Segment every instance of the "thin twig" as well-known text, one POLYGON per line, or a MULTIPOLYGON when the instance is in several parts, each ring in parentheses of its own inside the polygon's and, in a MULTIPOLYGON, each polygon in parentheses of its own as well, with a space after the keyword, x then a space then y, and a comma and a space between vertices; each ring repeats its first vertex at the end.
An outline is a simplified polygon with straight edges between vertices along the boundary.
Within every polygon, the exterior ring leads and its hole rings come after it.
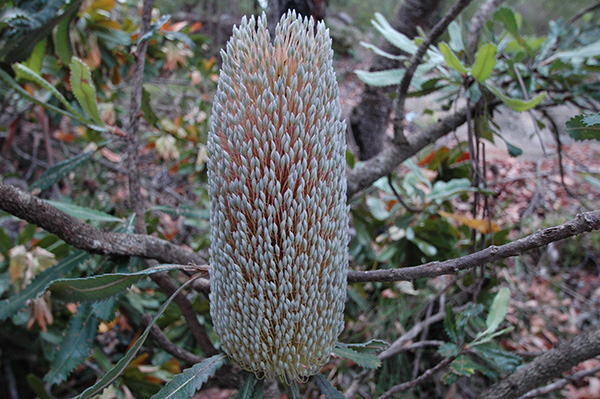
MULTIPOLYGON (((167 352, 176 358, 193 364, 198 363, 204 360, 202 357, 187 351, 173 343, 159 327, 155 323, 151 329, 150 333, 157 344, 167 352)), ((153 317, 146 313, 141 316, 146 328, 150 323, 153 317)))
POLYGON ((577 20, 587 13, 595 10, 599 8, 600 8, 600 1, 597 2, 581 10, 567 21, 566 26, 568 26, 572 24, 577 20))
MULTIPOLYGON (((535 116, 532 109, 529 109, 528 112, 531 118, 534 128, 534 130, 539 141, 545 158, 547 154, 545 147, 535 116)), ((527 89, 520 73, 516 65, 512 68, 514 69, 516 75, 524 97, 525 101, 529 101, 530 98, 527 89)))
POLYGON ((422 374, 418 377, 412 380, 395 386, 390 389, 385 393, 377 399, 387 399, 393 397, 394 394, 408 390, 413 388, 421 384, 430 378, 438 371, 452 362, 457 356, 451 356, 444 359, 435 366, 427 370, 422 374))
POLYGON ((581 213, 574 219, 561 225, 537 231, 533 234, 501 246, 491 246, 481 251, 461 257, 440 262, 431 262, 419 266, 391 269, 386 269, 371 271, 349 271, 348 276, 348 282, 389 282, 433 277, 446 274, 454 274, 460 271, 522 254, 527 251, 544 246, 550 243, 595 230, 600 230, 600 209, 596 211, 581 213))
POLYGON ((408 66, 397 90, 397 96, 394 114, 394 138, 393 143, 397 146, 404 146, 408 145, 407 139, 404 135, 404 110, 405 102, 410 84, 418 66, 422 63, 422 60, 430 45, 435 42, 448 26, 472 0, 458 0, 448 12, 431 30, 423 42, 421 43, 416 52, 411 58, 408 66))

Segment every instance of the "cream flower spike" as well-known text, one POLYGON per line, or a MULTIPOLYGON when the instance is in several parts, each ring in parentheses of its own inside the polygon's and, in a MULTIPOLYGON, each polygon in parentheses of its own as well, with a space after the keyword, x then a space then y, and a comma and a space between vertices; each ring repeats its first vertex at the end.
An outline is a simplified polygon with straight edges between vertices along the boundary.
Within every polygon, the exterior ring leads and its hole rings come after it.
POLYGON ((223 62, 209 129, 208 146, 208 187, 211 204, 211 317, 222 348, 235 363, 259 376, 277 377, 288 384, 295 380, 303 380, 317 372, 328 360, 343 326, 343 314, 347 283, 348 208, 346 202, 345 151, 345 124, 341 119, 338 87, 333 69, 331 39, 325 26, 291 12, 280 20, 272 43, 266 25, 266 17, 243 19, 222 53, 223 62))

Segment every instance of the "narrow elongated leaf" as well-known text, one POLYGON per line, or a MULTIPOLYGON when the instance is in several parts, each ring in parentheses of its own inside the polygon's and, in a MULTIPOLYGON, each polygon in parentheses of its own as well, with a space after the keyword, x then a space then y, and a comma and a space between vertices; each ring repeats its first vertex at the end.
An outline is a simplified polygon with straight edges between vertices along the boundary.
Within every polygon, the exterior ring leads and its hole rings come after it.
POLYGON ((89 208, 76 205, 72 204, 65 203, 58 201, 47 200, 48 203, 66 213, 78 219, 93 221, 112 222, 122 222, 125 220, 103 212, 89 208))
POLYGON ((600 121, 598 115, 592 115, 588 116, 582 115, 576 115, 566 122, 566 129, 569 135, 574 139, 579 141, 584 140, 600 140, 600 121))
POLYGON ((149 39, 155 34, 170 20, 171 16, 169 15, 163 15, 156 21, 144 35, 140 37, 137 43, 138 46, 143 42, 149 39))
POLYGON ((253 397, 254 388, 256 380, 254 373, 248 373, 247 377, 242 387, 239 391, 236 396, 236 399, 252 399, 253 397))
POLYGON ((101 132, 108 131, 108 129, 104 127, 93 124, 86 118, 77 113, 77 114, 68 111, 38 99, 30 94, 22 87, 7 73, 4 70, 0 69, 0 78, 21 96, 35 104, 41 105, 47 109, 80 122, 86 125, 90 128, 101 132))
POLYGON ((55 35, 55 45, 56 51, 61 61, 64 65, 68 65, 71 59, 72 55, 71 43, 69 37, 69 33, 70 19, 66 19, 61 22, 57 28, 55 35))
POLYGON ((439 48, 444 57, 446 64, 451 68, 462 74, 466 74, 468 71, 446 43, 442 42, 439 44, 439 48))
POLYGON ((82 278, 60 279, 53 282, 48 288, 52 293, 53 298, 65 301, 75 302, 80 301, 98 301, 107 299, 119 294, 127 289, 136 282, 143 276, 149 275, 155 273, 173 270, 178 270, 188 267, 183 265, 162 265, 132 273, 113 273, 82 278))
POLYGON ((59 350, 55 355, 51 364, 50 370, 43 379, 53 385, 64 381, 74 369, 84 361, 89 354, 91 349, 98 325, 98 319, 96 314, 92 309, 90 304, 84 303, 78 307, 78 313, 72 317, 67 328, 67 332, 59 346, 59 350))
POLYGON ((170 381, 156 394, 151 397, 151 399, 189 399, 197 391, 201 388, 204 383, 216 373, 226 362, 226 355, 222 354, 218 354, 199 363, 177 375, 170 381))
POLYGON ((400 83, 405 73, 405 69, 401 68, 393 69, 381 71, 372 72, 360 70, 356 70, 355 72, 360 80, 367 84, 374 86, 383 86, 396 85, 400 83))
POLYGON ((65 177, 72 171, 82 164, 88 161, 96 153, 93 151, 85 151, 71 158, 57 164, 45 171, 31 187, 31 189, 40 188, 38 189, 44 190, 58 182, 65 177))
POLYGON ((449 43, 450 48, 455 51, 459 52, 464 50, 464 44, 460 25, 456 21, 452 21, 448 27, 448 33, 450 38, 449 43))
POLYGON ((498 98, 505 104, 514 110, 520 112, 528 110, 538 105, 545 97, 546 93, 541 94, 528 101, 521 100, 508 97, 503 94, 496 88, 488 84, 484 85, 498 98))
POLYGON ((476 81, 482 82, 486 80, 490 75, 496 63, 496 55, 497 49, 495 45, 489 43, 480 47, 475 56, 475 61, 473 65, 471 74, 476 81))
POLYGON ((401 60, 406 59, 406 55, 395 55, 385 51, 376 46, 366 42, 361 41, 360 44, 364 47, 372 51, 376 54, 386 58, 397 60, 401 60))
POLYGON ((45 54, 46 46, 46 38, 37 43, 34 47, 32 53, 26 63, 29 68, 33 71, 37 73, 41 73, 42 63, 45 54))
POLYGON ((19 63, 13 65, 16 75, 20 79, 30 81, 35 83, 44 89, 48 91, 58 99, 64 107, 66 109, 71 113, 83 117, 77 110, 75 110, 62 94, 49 82, 40 75, 26 66, 19 63))
POLYGON ((321 392, 325 397, 327 399, 346 399, 346 397, 336 388, 320 373, 317 373, 313 378, 319 388, 321 392))
POLYGON ((72 57, 69 67, 71 72, 70 77, 70 81, 73 93, 83 109, 91 118, 95 122, 100 125, 104 125, 98 113, 96 98, 96 91, 92 81, 90 69, 82 60, 76 57, 72 57))
POLYGON ((0 302, 0 320, 4 320, 9 317, 11 317, 21 309, 25 307, 28 300, 33 298, 45 291, 50 283, 69 272, 78 265, 90 257, 89 253, 79 250, 67 257, 57 264, 44 271, 35 277, 33 281, 20 293, 0 302))
POLYGON ((375 20, 371 22, 375 28, 392 44, 396 47, 409 54, 415 54, 418 48, 414 41, 408 38, 407 36, 396 30, 390 25, 383 15, 379 13, 375 13, 375 20))
POLYGON ((600 40, 592 43, 574 50, 565 51, 557 53, 553 58, 557 57, 562 58, 568 58, 581 57, 583 58, 596 57, 600 55, 600 40))
POLYGON ((127 352, 124 357, 119 360, 116 365, 105 374, 92 386, 87 389, 74 399, 85 399, 99 394, 107 387, 115 381, 121 374, 135 356, 145 341, 149 334, 152 327, 163 313, 175 296, 176 296, 188 285, 196 278, 191 278, 178 289, 165 301, 145 330, 135 343, 127 352))
POLYGON ((489 332, 493 332, 497 329, 500 324, 504 319, 508 311, 509 304, 511 295, 510 294, 510 290, 506 287, 502 287, 499 291, 495 296, 486 320, 486 327, 489 332))
POLYGON ((347 343, 337 342, 335 347, 345 347, 349 348, 358 352, 367 352, 378 353, 386 349, 390 345, 385 341, 376 339, 372 339, 368 341, 363 343, 347 343))

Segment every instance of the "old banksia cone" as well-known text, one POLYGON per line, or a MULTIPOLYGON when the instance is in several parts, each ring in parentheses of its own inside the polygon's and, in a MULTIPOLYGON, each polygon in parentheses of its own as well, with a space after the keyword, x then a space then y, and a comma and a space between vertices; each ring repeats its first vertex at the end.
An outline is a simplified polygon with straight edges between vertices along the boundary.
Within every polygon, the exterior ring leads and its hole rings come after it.
POLYGON ((289 13, 280 20, 272 43, 266 27, 266 17, 243 19, 222 53, 223 63, 209 130, 208 147, 209 192, 211 203, 211 316, 223 350, 240 366, 261 376, 275 376, 288 383, 312 375, 326 362, 343 327, 343 313, 346 291, 348 224, 345 170, 345 124, 341 119, 338 89, 332 65, 331 41, 325 26, 289 13))

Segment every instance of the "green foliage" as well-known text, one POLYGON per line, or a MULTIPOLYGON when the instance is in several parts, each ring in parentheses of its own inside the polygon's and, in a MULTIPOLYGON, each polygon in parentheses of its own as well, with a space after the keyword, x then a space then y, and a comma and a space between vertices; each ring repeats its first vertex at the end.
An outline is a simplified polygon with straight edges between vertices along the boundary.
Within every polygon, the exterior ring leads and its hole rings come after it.
POLYGON ((189 398, 211 377, 224 365, 227 359, 224 354, 219 354, 205 360, 185 370, 180 374, 176 375, 162 390, 152 397, 152 399, 185 399, 189 398))
POLYGON ((70 71, 70 81, 73 93, 86 114, 95 122, 99 125, 103 124, 98 112, 96 100, 96 91, 91 78, 91 72, 88 66, 83 61, 76 57, 72 57, 69 67, 70 71))
POLYGON ((595 114, 591 115, 578 115, 571 118, 566 124, 568 134, 574 139, 579 141, 584 140, 600 140, 600 114, 595 114))
POLYGON ((86 151, 80 153, 73 157, 57 164, 49 168, 41 174, 36 182, 32 184, 31 189, 39 188, 42 191, 57 183, 71 172, 73 171, 83 164, 89 161, 94 155, 96 151, 86 151))
POLYGON ((59 351, 54 355, 49 371, 43 379, 51 384, 56 384, 65 380, 72 371, 84 361, 89 354, 97 331, 98 323, 98 315, 93 311, 92 306, 88 303, 84 303, 79 306, 77 314, 70 320, 66 330, 66 333, 59 347, 59 351))
POLYGON ((54 298, 65 301, 78 302, 99 301, 108 299, 119 294, 138 281, 141 277, 156 273, 165 272, 173 270, 180 270, 186 268, 186 266, 180 265, 160 265, 139 272, 129 273, 113 273, 101 275, 97 275, 85 278, 59 279, 52 282, 48 288, 51 291, 54 298))
POLYGON ((321 373, 317 373, 313 378, 320 390, 322 395, 327 399, 345 399, 345 396, 330 383, 321 373))
POLYGON ((254 373, 248 373, 245 381, 243 386, 238 392, 235 399, 251 399, 255 398, 254 393, 255 386, 257 382, 257 380, 254 373))
MULTIPOLYGON (((100 393, 111 384, 123 373, 125 369, 138 352, 147 338, 152 327, 163 313, 174 298, 189 284, 194 280, 190 279, 175 291, 162 305, 146 328, 143 333, 130 348, 124 356, 105 374, 93 385, 76 397, 76 399, 83 399, 92 397, 100 393)), ((204 370, 192 369, 197 371, 186 374, 185 380, 189 379, 189 387, 193 387, 206 381, 199 381, 207 375, 206 379, 210 377, 213 370, 209 365, 204 365, 208 367, 204 370)), ((205 360, 205 362, 211 360, 211 365, 218 369, 224 360, 224 355, 217 355, 212 358, 205 360), (221 364, 217 360, 218 356, 221 360, 221 364)), ((175 391, 172 384, 169 389, 175 391)))
POLYGON ((335 347, 333 352, 335 355, 349 359, 355 362, 361 367, 374 369, 381 366, 381 362, 377 355, 380 352, 389 346, 385 341, 377 340, 371 340, 361 344, 350 344, 338 342, 335 347))

